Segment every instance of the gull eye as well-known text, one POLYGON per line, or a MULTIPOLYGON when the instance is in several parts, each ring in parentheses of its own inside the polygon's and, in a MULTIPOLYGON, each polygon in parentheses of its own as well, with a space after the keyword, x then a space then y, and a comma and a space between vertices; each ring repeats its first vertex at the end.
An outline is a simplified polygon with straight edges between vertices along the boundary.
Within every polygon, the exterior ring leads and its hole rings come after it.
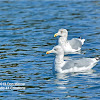
POLYGON ((64 31, 61 31, 61 35, 63 32, 64 31))
POLYGON ((56 48, 53 49, 56 51, 56 48))
POLYGON ((54 48, 55 51, 59 50, 57 49, 59 48, 54 48))

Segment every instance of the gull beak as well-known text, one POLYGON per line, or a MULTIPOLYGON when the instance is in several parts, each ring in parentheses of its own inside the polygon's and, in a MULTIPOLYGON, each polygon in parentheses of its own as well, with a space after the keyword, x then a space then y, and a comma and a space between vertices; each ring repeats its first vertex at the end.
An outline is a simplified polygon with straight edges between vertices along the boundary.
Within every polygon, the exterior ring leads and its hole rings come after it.
POLYGON ((53 52, 53 50, 49 50, 51 51, 47 51, 46 54, 49 54, 53 52))
POLYGON ((54 37, 58 36, 58 33, 56 33, 55 35, 54 33, 54 37))

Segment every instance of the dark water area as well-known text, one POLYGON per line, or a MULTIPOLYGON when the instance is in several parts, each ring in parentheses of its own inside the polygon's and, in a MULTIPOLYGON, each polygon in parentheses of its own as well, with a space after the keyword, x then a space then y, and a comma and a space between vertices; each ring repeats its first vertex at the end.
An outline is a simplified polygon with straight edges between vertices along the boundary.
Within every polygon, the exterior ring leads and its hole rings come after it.
POLYGON ((80 99, 85 100, 100 100, 100 61, 90 72, 82 73, 78 73, 60 74, 58 73, 54 75, 52 72, 52 69, 54 56, 53 54, 47 55, 44 53, 56 45, 57 38, 54 38, 54 34, 61 28, 68 29, 69 35, 68 39, 74 38, 81 37, 86 39, 85 43, 82 48, 82 54, 68 55, 74 59, 76 58, 89 57, 98 57, 100 54, 100 0, 69 0, 71 1, 65 0, 61 1, 53 0, 38 1, 34 0, 0 0, 0 99, 5 100, 49 100, 76 100, 80 99), (14 87, 24 87, 21 89, 14 89, 14 87), (14 84, 15 83, 19 83, 19 86, 14 84), (24 85, 21 84, 24 83, 24 85))

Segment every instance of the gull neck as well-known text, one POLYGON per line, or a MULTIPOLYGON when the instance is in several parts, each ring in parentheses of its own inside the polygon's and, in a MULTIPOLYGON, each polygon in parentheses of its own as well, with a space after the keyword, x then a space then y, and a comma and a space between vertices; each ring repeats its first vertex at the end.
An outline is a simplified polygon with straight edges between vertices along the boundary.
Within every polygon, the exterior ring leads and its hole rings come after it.
POLYGON ((64 61, 64 52, 62 53, 61 51, 61 53, 56 55, 55 62, 56 63, 63 63, 64 61))
POLYGON ((66 43, 67 39, 67 37, 60 37, 59 40, 59 44, 61 45, 66 43))

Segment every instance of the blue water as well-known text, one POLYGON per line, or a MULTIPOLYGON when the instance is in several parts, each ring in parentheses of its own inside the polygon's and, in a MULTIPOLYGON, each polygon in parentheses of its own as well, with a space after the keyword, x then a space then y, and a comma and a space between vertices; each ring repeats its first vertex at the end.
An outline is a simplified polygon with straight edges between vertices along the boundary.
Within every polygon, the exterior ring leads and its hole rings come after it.
POLYGON ((5 100, 54 100, 80 100, 78 99, 85 100, 100 100, 100 61, 91 71, 84 73, 76 73, 62 74, 56 73, 58 74, 53 74, 52 69, 54 56, 53 54, 47 55, 44 53, 56 45, 57 38, 52 37, 59 30, 57 29, 63 28, 68 29, 69 33, 68 39, 77 37, 81 37, 86 39, 85 43, 82 48, 82 54, 68 55, 68 56, 73 58, 92 57, 98 57, 100 54, 100 0, 69 0, 71 1, 65 0, 61 1, 53 0, 49 1, 49 0, 42 1, 36 0, 0 0, 0 83, 6 83, 6 85, 1 85, 1 87, 11 87, 16 85, 7 85, 7 83, 24 83, 24 86, 16 86, 19 87, 24 87, 24 89, 0 89, 0 99, 5 100))

